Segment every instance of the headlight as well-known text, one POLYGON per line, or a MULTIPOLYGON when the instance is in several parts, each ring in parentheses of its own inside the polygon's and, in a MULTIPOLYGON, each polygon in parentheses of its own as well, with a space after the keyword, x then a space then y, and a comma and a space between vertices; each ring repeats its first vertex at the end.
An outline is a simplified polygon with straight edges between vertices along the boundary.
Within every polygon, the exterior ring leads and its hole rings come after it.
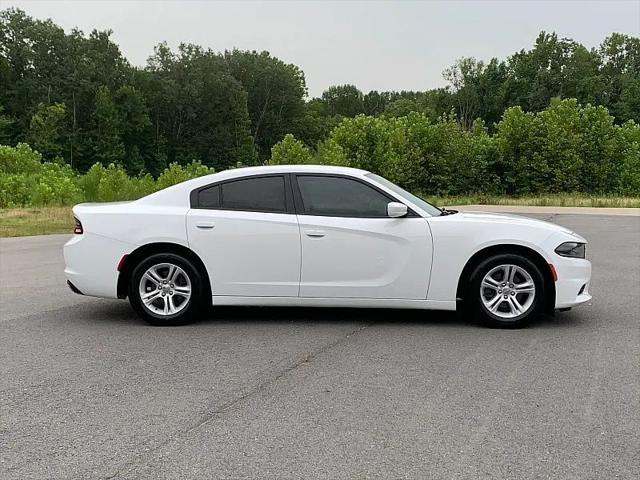
POLYGON ((577 242, 565 242, 558 246, 555 250, 557 254, 564 257, 579 258, 585 259, 586 244, 577 242))

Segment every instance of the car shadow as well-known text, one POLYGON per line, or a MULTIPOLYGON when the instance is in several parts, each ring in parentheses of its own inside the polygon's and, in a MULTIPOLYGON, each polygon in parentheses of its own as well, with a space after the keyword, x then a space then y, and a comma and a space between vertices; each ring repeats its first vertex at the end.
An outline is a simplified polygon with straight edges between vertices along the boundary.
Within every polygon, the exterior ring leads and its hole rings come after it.
MULTIPOLYGON (((455 312, 428 310, 363 308, 305 307, 268 307, 246 306, 219 306, 207 308, 201 312, 191 325, 197 325, 233 322, 287 323, 294 322, 320 322, 324 323, 407 324, 462 325, 475 325, 472 321, 466 319, 455 312)), ((127 301, 115 301, 101 300, 86 306, 92 310, 91 322, 124 323, 146 325, 137 315, 127 301)), ((88 313, 84 311, 83 318, 88 313)))
POLYGON ((401 309, 321 307, 212 307, 198 323, 253 321, 258 320, 262 322, 321 322, 325 323, 404 324, 412 324, 425 323, 448 325, 471 324, 454 312, 401 309))
MULTIPOLYGON (((211 325, 227 323, 326 323, 342 324, 346 323, 384 325, 415 325, 436 326, 446 328, 451 327, 486 328, 473 320, 468 314, 448 311, 407 309, 313 307, 276 307, 236 306, 220 306, 206 308, 191 325, 211 325)), ((127 301, 103 301, 93 304, 94 313, 91 317, 91 322, 134 324, 146 326, 146 322, 139 318, 127 301)), ((558 313, 554 315, 544 315, 530 324, 529 328, 551 328, 576 326, 584 322, 582 316, 571 311, 558 313)))

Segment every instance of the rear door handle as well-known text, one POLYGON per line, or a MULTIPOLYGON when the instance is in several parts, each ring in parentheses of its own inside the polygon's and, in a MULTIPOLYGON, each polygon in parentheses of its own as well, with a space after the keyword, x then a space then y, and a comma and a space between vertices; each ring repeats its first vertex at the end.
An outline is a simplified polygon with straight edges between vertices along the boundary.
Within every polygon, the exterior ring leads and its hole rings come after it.
POLYGON ((196 227, 200 229, 213 229, 215 225, 216 224, 210 223, 199 223, 195 225, 197 226, 196 227))
POLYGON ((325 236, 325 232, 322 230, 305 230, 305 234, 310 237, 323 237, 325 236))

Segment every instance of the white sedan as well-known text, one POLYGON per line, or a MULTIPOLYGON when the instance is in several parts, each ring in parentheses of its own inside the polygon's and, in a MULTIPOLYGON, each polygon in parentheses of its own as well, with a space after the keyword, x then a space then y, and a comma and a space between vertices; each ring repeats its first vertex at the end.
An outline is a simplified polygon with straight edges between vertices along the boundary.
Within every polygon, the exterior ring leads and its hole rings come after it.
POLYGON ((454 310, 461 308, 489 326, 520 327, 543 312, 568 309, 590 300, 589 287, 592 265, 585 258, 585 239, 572 231, 550 223, 517 216, 440 210, 376 174, 357 169, 321 166, 272 166, 233 169, 187 181, 135 201, 98 204, 81 204, 74 207, 75 233, 64 247, 65 272, 70 288, 76 293, 99 297, 128 298, 136 312, 153 325, 177 325, 193 320, 204 305, 373 307, 454 310))

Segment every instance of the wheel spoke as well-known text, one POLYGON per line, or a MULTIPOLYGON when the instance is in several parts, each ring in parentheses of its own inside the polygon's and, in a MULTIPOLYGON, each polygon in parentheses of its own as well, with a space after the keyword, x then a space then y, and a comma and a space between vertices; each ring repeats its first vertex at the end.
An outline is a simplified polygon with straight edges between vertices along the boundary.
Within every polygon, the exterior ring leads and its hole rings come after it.
POLYGON ((510 270, 510 266, 506 265, 502 267, 502 277, 501 282, 504 283, 508 282, 508 278, 510 270))
POLYGON ((497 290, 499 286, 499 282, 492 277, 488 276, 487 276, 483 279, 482 286, 489 288, 491 288, 497 290))
POLYGON ((533 282, 529 281, 525 281, 525 282, 518 284, 514 285, 514 290, 518 293, 533 293, 535 290, 535 286, 533 282))
POLYGON ((514 278, 517 271, 517 269, 515 266, 511 265, 509 266, 508 267, 508 276, 506 277, 508 282, 511 283, 513 283, 514 282, 514 278))
POLYGON ((148 279, 149 280, 157 286, 161 284, 161 280, 155 271, 150 270, 149 270, 145 273, 144 278, 148 279))
POLYGON ((174 265, 169 265, 169 269, 167 274, 165 278, 165 280, 170 281, 172 281, 175 273, 177 271, 177 267, 174 265))
POLYGON ((177 280, 181 275, 184 276, 184 272, 181 268, 177 267, 170 278, 168 279, 172 282, 175 283, 177 280))
POLYGON ((498 294, 490 300, 487 306, 489 310, 493 312, 497 311, 498 307, 502 303, 503 299, 501 295, 498 294))
POLYGON ((188 287, 180 287, 176 286, 174 289, 174 294, 177 295, 187 298, 190 296, 190 288, 188 287))
POLYGON ((173 296, 167 296, 168 310, 168 312, 169 314, 173 314, 176 310, 175 304, 174 304, 173 300, 173 296))
POLYGON ((156 289, 146 293, 143 295, 141 297, 144 303, 148 305, 152 303, 161 293, 161 291, 156 289))
POLYGON ((523 311, 523 307, 514 296, 510 296, 508 300, 509 300, 510 307, 512 310, 516 315, 520 315, 523 311))

